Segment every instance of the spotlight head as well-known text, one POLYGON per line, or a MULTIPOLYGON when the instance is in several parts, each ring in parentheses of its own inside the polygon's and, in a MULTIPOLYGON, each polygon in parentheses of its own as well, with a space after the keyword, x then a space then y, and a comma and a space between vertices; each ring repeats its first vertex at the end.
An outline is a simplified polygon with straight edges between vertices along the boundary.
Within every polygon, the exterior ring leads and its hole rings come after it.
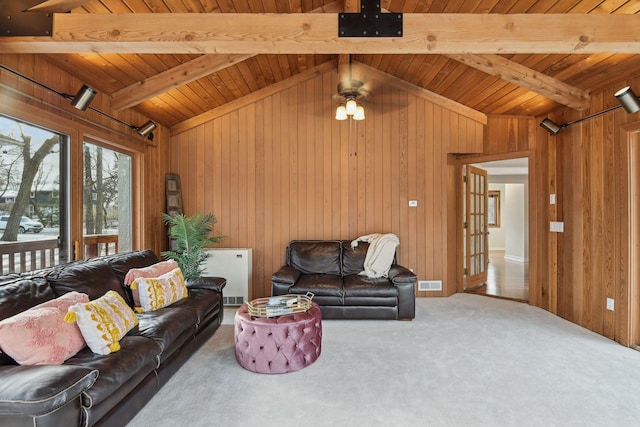
POLYGON ((85 84, 83 85, 72 100, 71 105, 75 108, 79 110, 84 111, 89 107, 89 105, 95 96, 97 92, 85 84))
POLYGON ((640 111, 640 102, 635 94, 631 88, 628 86, 623 88, 618 91, 614 95, 625 110, 629 113, 634 113, 640 111))
POLYGON ((137 129, 138 134, 144 137, 148 137, 151 141, 153 139, 152 132, 152 131, 156 129, 157 125, 152 121, 150 120, 145 123, 145 124, 138 128, 137 129))
POLYGON ((540 124, 541 127, 547 131, 551 135, 555 135, 561 130, 563 126, 557 124, 550 119, 549 118, 545 118, 540 124))

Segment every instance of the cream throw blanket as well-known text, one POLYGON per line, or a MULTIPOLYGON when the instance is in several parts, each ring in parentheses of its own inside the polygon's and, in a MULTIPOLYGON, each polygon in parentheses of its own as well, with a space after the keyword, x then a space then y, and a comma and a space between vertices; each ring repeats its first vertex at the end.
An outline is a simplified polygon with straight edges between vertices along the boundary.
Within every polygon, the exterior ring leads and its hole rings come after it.
POLYGON ((387 234, 372 234, 359 237, 351 242, 352 249, 357 247, 359 241, 367 242, 370 244, 365 257, 364 266, 364 271, 358 274, 373 278, 388 277, 388 273, 393 261, 396 247, 400 244, 397 236, 391 232, 387 234))

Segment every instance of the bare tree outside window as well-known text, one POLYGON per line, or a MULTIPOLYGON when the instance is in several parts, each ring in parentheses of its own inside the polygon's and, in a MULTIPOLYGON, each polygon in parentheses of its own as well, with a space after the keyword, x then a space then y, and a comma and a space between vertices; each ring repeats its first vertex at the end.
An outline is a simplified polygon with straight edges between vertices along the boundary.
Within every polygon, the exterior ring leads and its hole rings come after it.
POLYGON ((7 242, 13 242, 18 241, 18 234, 26 229, 20 225, 24 215, 34 219, 40 220, 39 216, 45 204, 50 211, 49 201, 46 193, 52 193, 52 183, 59 179, 59 164, 58 157, 63 136, 7 117, 0 116, 0 211, 9 217, 0 239, 7 242))

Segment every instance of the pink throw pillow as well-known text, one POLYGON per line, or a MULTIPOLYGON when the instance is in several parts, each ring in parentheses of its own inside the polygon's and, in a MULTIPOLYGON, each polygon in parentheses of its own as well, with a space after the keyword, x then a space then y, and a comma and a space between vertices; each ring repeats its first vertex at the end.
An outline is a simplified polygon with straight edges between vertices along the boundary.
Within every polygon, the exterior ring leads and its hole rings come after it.
POLYGON ((59 365, 86 346, 84 339, 76 323, 68 323, 63 320, 69 307, 77 303, 90 301, 86 294, 75 292, 70 292, 56 299, 40 304, 14 316, 0 321, 0 349, 21 365, 59 365))
MULTIPOLYGON (((167 260, 142 268, 138 268, 130 269, 125 276, 124 283, 126 286, 130 286, 137 278, 157 278, 179 267, 175 260, 167 260)), ((138 290, 133 288, 131 289, 135 307, 140 307, 140 300, 138 290)))

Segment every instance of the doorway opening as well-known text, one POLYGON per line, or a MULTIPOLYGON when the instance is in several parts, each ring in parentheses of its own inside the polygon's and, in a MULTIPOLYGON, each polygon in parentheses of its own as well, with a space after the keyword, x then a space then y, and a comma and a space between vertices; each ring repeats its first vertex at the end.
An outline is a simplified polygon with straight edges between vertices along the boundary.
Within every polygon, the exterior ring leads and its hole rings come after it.
POLYGON ((465 292, 525 302, 529 302, 529 213, 528 194, 529 168, 528 157, 473 163, 472 166, 486 171, 488 184, 487 199, 487 237, 488 259, 486 281, 469 287, 465 278, 465 292))

